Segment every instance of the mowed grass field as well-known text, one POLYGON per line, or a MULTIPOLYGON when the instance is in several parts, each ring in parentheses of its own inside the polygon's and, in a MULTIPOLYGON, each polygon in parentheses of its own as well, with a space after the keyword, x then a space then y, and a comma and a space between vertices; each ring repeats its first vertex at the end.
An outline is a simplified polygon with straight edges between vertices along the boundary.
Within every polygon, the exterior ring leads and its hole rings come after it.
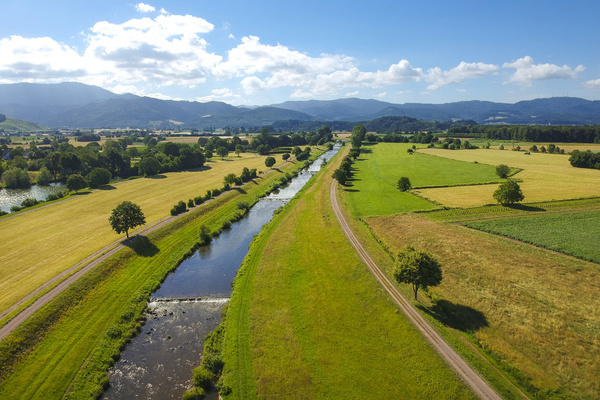
POLYGON ((346 239, 333 214, 329 201, 330 174, 340 161, 339 155, 317 178, 313 185, 275 217, 253 244, 236 280, 226 322, 224 383, 233 390, 229 398, 290 399, 337 399, 360 398, 387 399, 470 399, 476 397, 424 340, 370 274, 346 239))
POLYGON ((551 215, 544 215, 488 221, 465 223, 470 227, 492 233, 514 238, 519 240, 597 263, 600 263, 600 211, 592 211, 590 212, 582 212, 551 215))
POLYGON ((186 201, 196 196, 205 194, 207 190, 223 187, 223 176, 229 173, 239 175, 244 167, 265 170, 264 157, 239 158, 234 156, 221 161, 217 159, 207 164, 210 168, 204 170, 169 173, 153 178, 143 178, 115 184, 111 190, 99 190, 26 214, 7 219, 0 219, 0 229, 3 233, 0 243, 0 312, 5 310, 17 301, 56 275, 125 235, 117 235, 110 227, 108 220, 111 210, 125 199, 139 204, 146 217, 146 223, 150 224, 168 216, 172 206, 180 200, 186 201))
POLYGON ((130 247, 119 252, 93 269, 25 322, 15 331, 0 343, 0 399, 81 399, 98 398, 108 383, 107 370, 139 326, 138 320, 147 304, 148 297, 180 262, 188 256, 199 240, 199 227, 205 225, 212 231, 219 229, 223 222, 240 213, 236 204, 242 200, 252 205, 275 182, 298 165, 288 163, 278 171, 274 170, 243 186, 244 192, 233 190, 185 214, 171 223, 139 239, 130 247))
POLYGON ((421 153, 424 149, 412 155, 407 153, 407 149, 411 148, 413 144, 385 143, 379 143, 375 145, 366 145, 361 148, 361 154, 355 165, 355 174, 347 190, 353 216, 388 215, 417 210, 434 209, 435 205, 423 199, 406 192, 400 192, 397 188, 397 182, 400 177, 404 176, 409 178, 413 187, 448 185, 471 185, 498 181, 494 166, 454 160, 421 153))
MULTIPOLYGON (((497 165, 504 164, 512 167, 524 169, 513 177, 520 180, 519 184, 525 197, 524 201, 528 203, 545 201, 592 197, 600 197, 600 171, 596 170, 572 167, 568 160, 568 155, 534 153, 527 155, 518 151, 485 149, 465 150, 421 149, 419 153, 472 163, 476 161, 481 164, 497 165)), ((429 199, 449 207, 475 207, 496 202, 492 195, 499 185, 487 185, 420 189, 415 192, 429 199)))
POLYGON ((428 308, 433 315, 450 311, 442 320, 459 335, 474 336, 480 347, 496 354, 498 358, 521 371, 540 390, 537 396, 541 398, 565 398, 600 399, 600 300, 598 296, 600 273, 599 266, 568 258, 457 225, 435 222, 417 214, 405 214, 385 217, 370 217, 365 219, 374 234, 394 255, 407 245, 431 252, 442 265, 444 278, 441 286, 430 289, 433 298, 445 301, 445 307, 438 308, 434 305, 428 308))

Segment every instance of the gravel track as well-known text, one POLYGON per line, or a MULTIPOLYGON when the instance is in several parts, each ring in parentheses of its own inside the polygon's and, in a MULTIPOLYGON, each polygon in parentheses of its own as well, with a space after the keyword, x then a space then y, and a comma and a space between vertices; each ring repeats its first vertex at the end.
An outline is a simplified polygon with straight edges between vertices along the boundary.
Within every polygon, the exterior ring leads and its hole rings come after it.
POLYGON ((344 233, 359 255, 371 272, 418 330, 422 333, 435 349, 455 371, 471 388, 476 395, 483 399, 489 399, 500 400, 501 398, 478 373, 473 370, 460 356, 455 350, 451 348, 426 320, 419 314, 395 287, 381 270, 370 256, 354 234, 341 212, 337 198, 337 181, 333 180, 330 187, 330 201, 335 215, 344 233))

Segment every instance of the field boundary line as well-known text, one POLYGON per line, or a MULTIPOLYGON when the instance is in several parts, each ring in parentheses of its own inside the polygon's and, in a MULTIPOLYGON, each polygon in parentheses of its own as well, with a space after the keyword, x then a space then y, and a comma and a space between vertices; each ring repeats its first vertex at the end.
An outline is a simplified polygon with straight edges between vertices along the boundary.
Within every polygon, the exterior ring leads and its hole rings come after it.
POLYGON ((330 202, 336 218, 348 240, 355 249, 361 259, 366 265, 370 271, 416 328, 421 332, 439 354, 473 391, 479 398, 500 400, 501 398, 489 385, 454 349, 449 346, 441 336, 412 306, 408 301, 395 287, 377 265, 354 234, 341 211, 337 198, 337 181, 333 179, 330 188, 330 202))
MULTIPOLYGON (((478 232, 489 235, 504 240, 514 243, 527 246, 544 252, 566 258, 575 261, 581 262, 596 267, 600 267, 600 263, 598 263, 580 258, 564 253, 554 250, 543 247, 530 243, 517 239, 511 237, 493 233, 478 229, 467 226, 459 222, 455 222, 454 225, 473 231, 478 232)), ((471 222, 477 222, 475 221, 468 221, 471 222)))

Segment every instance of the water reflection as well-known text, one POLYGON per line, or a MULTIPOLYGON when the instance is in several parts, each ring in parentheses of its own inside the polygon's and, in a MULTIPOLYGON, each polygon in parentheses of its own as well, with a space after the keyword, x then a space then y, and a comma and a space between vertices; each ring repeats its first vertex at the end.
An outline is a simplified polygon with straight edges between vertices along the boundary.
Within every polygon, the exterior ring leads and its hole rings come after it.
POLYGON ((16 206, 20 206, 23 201, 28 198, 34 198, 39 201, 43 201, 46 200, 49 194, 62 190, 65 186, 61 183, 54 183, 49 186, 39 186, 35 185, 28 189, 4 189, 0 190, 0 209, 6 212, 10 212, 11 207, 16 206))

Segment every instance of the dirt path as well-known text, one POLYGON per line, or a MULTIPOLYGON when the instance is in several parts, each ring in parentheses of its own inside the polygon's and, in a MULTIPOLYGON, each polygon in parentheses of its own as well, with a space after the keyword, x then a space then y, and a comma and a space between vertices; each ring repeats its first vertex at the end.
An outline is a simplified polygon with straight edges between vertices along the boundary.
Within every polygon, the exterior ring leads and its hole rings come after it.
POLYGON ((468 384, 476 395, 483 399, 490 399, 501 400, 500 396, 453 350, 433 328, 411 305, 398 291, 376 264, 364 248, 352 231, 345 219, 339 207, 336 188, 337 186, 337 181, 333 179, 330 189, 330 201, 335 215, 346 236, 370 271, 390 295, 404 313, 409 319, 432 345, 435 349, 467 384, 468 384))
MULTIPOLYGON (((24 304, 32 300, 47 288, 58 282, 60 282, 34 301, 8 322, 0 328, 0 341, 12 332, 23 322, 93 268, 127 246, 128 242, 122 238, 99 250, 93 254, 59 274, 14 304, 9 308, 0 314, 0 320, 24 304), (67 276, 67 279, 61 280, 67 276)), ((135 235, 148 234, 187 214, 183 213, 178 215, 165 217, 149 225, 132 232, 129 241, 135 240, 135 235)), ((289 162, 294 163, 294 160, 289 160, 261 173, 259 177, 263 176, 271 170, 282 166, 289 162)), ((225 192, 220 195, 203 203, 205 205, 228 192, 225 192)), ((195 209, 201 205, 187 209, 190 211, 195 209)), ((231 189, 241 188, 242 186, 233 186, 231 189)), ((54 206, 57 202, 43 207, 54 206)), ((37 208, 27 212, 33 212, 41 208, 37 208)), ((14 216, 24 215, 23 213, 14 216)), ((72 198, 62 200, 67 201, 72 198)))

